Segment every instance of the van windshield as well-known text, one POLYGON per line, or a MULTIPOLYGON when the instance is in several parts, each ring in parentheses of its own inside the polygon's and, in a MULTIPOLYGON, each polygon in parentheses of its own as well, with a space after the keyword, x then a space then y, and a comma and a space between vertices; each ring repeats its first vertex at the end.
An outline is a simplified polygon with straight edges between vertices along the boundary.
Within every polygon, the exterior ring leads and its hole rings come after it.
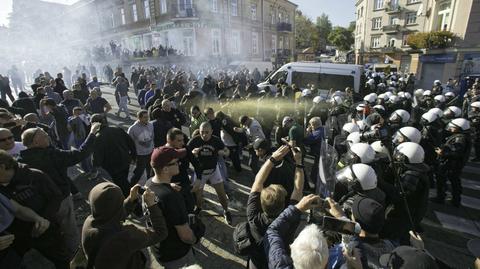
POLYGON ((281 79, 285 82, 287 79, 288 72, 286 71, 279 71, 269 77, 266 81, 268 81, 270 80, 272 84, 274 84, 278 83, 278 80, 281 79))
POLYGON ((347 87, 354 88, 354 77, 350 75, 342 75, 328 74, 316 73, 296 72, 292 72, 292 84, 296 84, 300 88, 309 88, 312 84, 318 89, 328 90, 332 88, 335 90, 343 90, 347 87))

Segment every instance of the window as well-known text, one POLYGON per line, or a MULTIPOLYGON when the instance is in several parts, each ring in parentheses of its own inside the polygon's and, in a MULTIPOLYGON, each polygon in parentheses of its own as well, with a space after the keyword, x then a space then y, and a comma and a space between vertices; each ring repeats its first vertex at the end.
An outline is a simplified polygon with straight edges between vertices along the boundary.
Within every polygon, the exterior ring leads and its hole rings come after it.
POLYGON ((113 11, 111 14, 111 27, 114 28, 115 27, 115 23, 114 16, 115 18, 113 11))
POLYGON ((218 0, 211 0, 212 5, 211 8, 212 12, 217 13, 219 11, 218 8, 218 0))
POLYGON ((132 7, 132 13, 133 21, 136 22, 138 21, 138 17, 137 8, 136 4, 133 4, 132 7))
POLYGON ((403 34, 402 39, 402 46, 408 46, 408 41, 407 43, 408 38, 408 34, 403 34))
POLYGON ((212 54, 215 55, 220 55, 220 36, 221 34, 219 29, 212 29, 212 54))
POLYGON ((144 0, 144 5, 145 17, 146 19, 150 18, 150 7, 149 0, 144 0))
POLYGON ((252 54, 258 54, 258 33, 256 32, 252 32, 252 54))
POLYGON ((419 0, 407 0, 407 4, 411 4, 418 3, 421 1, 419 0))
POLYGON ((395 47, 395 39, 393 38, 391 38, 388 43, 388 47, 395 47))
POLYGON ((372 37, 371 42, 371 48, 376 48, 380 47, 380 36, 374 36, 376 37, 372 37))
POLYGON ((363 16, 364 7, 362 6, 360 10, 360 17, 364 17, 363 16))
POLYGON ((238 55, 239 53, 240 55, 240 32, 235 30, 233 31, 232 32, 232 41, 231 39, 232 45, 232 54, 238 55))
POLYGON ((287 37, 285 37, 285 44, 284 49, 290 49, 290 45, 289 38, 287 37))
POLYGON ((278 14, 278 20, 276 20, 280 23, 284 21, 282 19, 283 17, 283 16, 282 12, 279 11, 278 14))
POLYGON ((449 30, 450 23, 451 7, 451 1, 449 0, 443 2, 439 4, 439 9, 437 17, 437 30, 441 30, 446 31, 444 30, 449 30))
POLYGON ((390 9, 392 10, 396 10, 400 7, 399 6, 398 0, 390 0, 390 9))
POLYGON ((378 18, 373 18, 372 21, 372 29, 380 29, 382 26, 382 17, 376 17, 378 18))
POLYGON ((193 7, 192 0, 178 0, 179 10, 180 11, 186 14, 189 14, 189 12, 194 12, 192 11, 193 7))
POLYGON ((125 15, 125 11, 124 8, 121 8, 120 11, 121 15, 121 19, 122 25, 125 25, 126 23, 125 15))
POLYGON ((234 16, 238 16, 238 0, 231 0, 231 15, 234 16))
POLYGON ((390 19, 390 25, 397 25, 399 24, 399 20, 398 16, 391 16, 390 19))
POLYGON ((384 0, 374 0, 374 10, 378 10, 383 8, 384 4, 384 0))
POLYGON ((184 48, 183 52, 185 56, 194 56, 194 35, 193 30, 189 29, 183 31, 183 48, 184 48))
POLYGON ((277 37, 276 35, 272 35, 272 53, 276 53, 277 51, 277 37))
POLYGON ((251 18, 252 20, 256 20, 257 18, 257 4, 252 4, 251 7, 251 18))
POLYGON ((270 14, 271 18, 271 24, 275 24, 275 10, 274 12, 273 8, 272 6, 272 10, 270 14))
POLYGON ((284 38, 285 37, 281 36, 279 38, 279 44, 278 46, 280 50, 283 50, 284 48, 284 38))
POLYGON ((324 90, 328 90, 332 88, 336 90, 343 90, 347 87, 354 88, 354 77, 350 75, 337 75, 333 74, 317 73, 297 72, 293 71, 292 74, 292 84, 294 84, 301 88, 307 88, 312 84, 316 86, 316 88, 324 90))
POLYGON ((273 83, 274 84, 278 83, 278 82, 281 78, 285 82, 288 76, 288 71, 278 71, 275 73, 271 73, 271 76, 269 78, 273 83))
POLYGON ((160 2, 160 13, 163 14, 167 13, 167 3, 166 1, 168 0, 159 0, 160 2))
POLYGON ((416 15, 417 17, 416 13, 407 13, 406 18, 406 22, 407 26, 409 24, 415 24, 416 22, 416 17, 417 19, 416 15))

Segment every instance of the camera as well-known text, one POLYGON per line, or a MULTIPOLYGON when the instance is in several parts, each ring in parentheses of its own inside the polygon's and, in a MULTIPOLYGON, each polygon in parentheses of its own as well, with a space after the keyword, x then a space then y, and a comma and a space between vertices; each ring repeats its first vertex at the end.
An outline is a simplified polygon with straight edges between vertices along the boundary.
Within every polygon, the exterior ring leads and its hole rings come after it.
POLYGON ((337 232, 338 233, 348 235, 353 235, 357 233, 358 233, 357 230, 356 223, 351 221, 340 219, 338 219, 333 217, 325 216, 319 217, 313 216, 309 218, 309 223, 317 224, 323 231, 337 232))

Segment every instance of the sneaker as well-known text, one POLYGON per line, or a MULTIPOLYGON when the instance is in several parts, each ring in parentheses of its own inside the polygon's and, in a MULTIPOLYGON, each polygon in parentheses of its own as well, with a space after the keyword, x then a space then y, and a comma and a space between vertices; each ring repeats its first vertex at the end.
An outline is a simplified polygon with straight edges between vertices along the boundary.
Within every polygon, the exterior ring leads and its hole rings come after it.
POLYGON ((224 214, 224 218, 227 224, 231 226, 232 226, 232 224, 233 222, 231 213, 229 211, 225 211, 224 214))

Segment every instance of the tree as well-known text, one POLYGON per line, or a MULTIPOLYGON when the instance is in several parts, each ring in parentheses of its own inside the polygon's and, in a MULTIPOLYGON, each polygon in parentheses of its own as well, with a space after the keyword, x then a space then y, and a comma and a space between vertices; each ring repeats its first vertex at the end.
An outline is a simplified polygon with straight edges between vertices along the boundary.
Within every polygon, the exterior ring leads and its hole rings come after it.
POLYGON ((446 48, 450 47, 457 37, 454 33, 447 31, 433 31, 428 33, 422 32, 409 35, 407 39, 407 44, 413 49, 439 49, 446 48))
POLYGON ((311 47, 316 48, 318 47, 319 40, 317 31, 313 23, 308 17, 304 16, 301 12, 297 10, 295 17, 295 22, 296 30, 295 34, 296 46, 299 49, 303 49, 311 47))
POLYGON ((338 50, 342 51, 346 51, 350 50, 354 42, 354 39, 353 32, 346 28, 338 26, 336 26, 329 35, 328 38, 329 42, 333 45, 337 47, 338 50))
POLYGON ((329 44, 328 39, 329 34, 332 30, 332 24, 327 14, 322 13, 321 16, 316 18, 316 22, 315 26, 318 34, 319 40, 319 45, 318 49, 323 50, 325 50, 325 46, 329 44))

